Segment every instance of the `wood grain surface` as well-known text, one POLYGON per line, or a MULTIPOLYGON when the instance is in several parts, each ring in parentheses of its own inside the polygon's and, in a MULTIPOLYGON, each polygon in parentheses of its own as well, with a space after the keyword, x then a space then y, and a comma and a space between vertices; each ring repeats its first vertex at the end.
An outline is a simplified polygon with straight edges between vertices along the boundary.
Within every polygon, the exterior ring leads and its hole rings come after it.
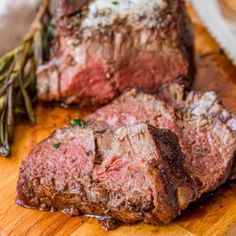
MULTIPOLYGON (((16 129, 16 135, 11 159, 0 158, 0 235, 27 235, 32 236, 43 235, 59 235, 63 236, 67 235, 80 236, 121 236, 132 235, 139 236, 164 235, 199 236, 236 235, 236 187, 228 185, 223 187, 212 197, 203 203, 192 206, 181 216, 173 223, 166 226, 157 227, 144 224, 140 224, 120 227, 116 230, 110 232, 106 232, 102 230, 96 220, 83 217, 79 217, 71 218, 61 213, 53 213, 43 212, 21 208, 15 205, 16 185, 20 163, 37 143, 48 136, 52 131, 66 123, 75 116, 83 117, 86 113, 73 108, 65 109, 58 107, 41 106, 39 103, 36 108, 37 118, 37 123, 34 127, 27 122, 20 123, 16 129)), ((215 42, 209 35, 196 16, 193 11, 189 9, 195 26, 196 36, 196 53, 197 73, 194 84, 194 88, 201 91, 214 90, 219 96, 230 110, 236 113, 236 70, 229 61, 215 42)))

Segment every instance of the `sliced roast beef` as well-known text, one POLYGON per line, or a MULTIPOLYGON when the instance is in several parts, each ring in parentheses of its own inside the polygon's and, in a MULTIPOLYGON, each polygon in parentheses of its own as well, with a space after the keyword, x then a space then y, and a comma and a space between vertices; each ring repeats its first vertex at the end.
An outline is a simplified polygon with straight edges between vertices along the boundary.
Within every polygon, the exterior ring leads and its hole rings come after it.
MULTIPOLYGON (((213 92, 208 92, 204 94, 197 92, 192 91, 187 97, 186 101, 184 101, 184 105, 182 105, 185 110, 189 110, 192 113, 199 116, 200 115, 205 115, 217 120, 218 119, 220 120, 227 125, 230 129, 236 133, 236 115, 230 113, 217 98, 216 94, 213 92)), ((229 177, 229 180, 236 180, 236 160, 235 158, 233 167, 229 177)), ((236 151, 235 154, 236 156, 236 151)))
POLYGON ((169 0, 147 0, 143 1, 135 0, 128 1, 124 0, 115 1, 97 0, 72 0, 68 1, 60 0, 57 8, 56 21, 56 35, 52 45, 51 62, 38 68, 37 86, 39 99, 47 101, 63 101, 68 104, 75 103, 81 106, 91 106, 105 104, 109 102, 126 89, 136 87, 150 93, 155 93, 161 85, 170 83, 174 81, 184 81, 189 84, 189 76, 193 68, 193 34, 191 22, 185 8, 184 1, 180 0, 173 1, 169 0))
MULTIPOLYGON (((236 134, 231 127, 235 127, 236 121, 230 113, 225 110, 225 108, 215 101, 215 105, 220 112, 216 114, 213 109, 205 109, 209 100, 207 95, 214 93, 207 93, 203 95, 196 94, 197 97, 190 102, 190 98, 195 95, 190 94, 187 100, 182 100, 178 97, 183 94, 180 89, 175 91, 180 91, 177 95, 173 93, 172 106, 154 96, 133 90, 120 97, 111 104, 100 109, 88 117, 88 121, 94 129, 100 130, 104 128, 116 129, 124 125, 130 125, 139 122, 146 122, 157 128, 162 128, 169 129, 178 136, 182 150, 186 157, 185 162, 186 166, 193 176, 201 182, 202 186, 199 191, 199 195, 215 189, 227 179, 230 173, 236 149, 236 134), (223 119, 221 113, 231 117, 229 120, 223 119), (197 100, 199 105, 198 108, 202 107, 201 112, 196 112, 197 100)), ((170 97, 171 93, 167 96, 167 92, 165 92, 165 97, 170 97)), ((162 92, 162 98, 164 97, 162 92)), ((173 90, 169 89, 170 92, 173 90)))
POLYGON ((126 222, 131 223, 142 221, 153 224, 160 222, 169 223, 190 203, 206 193, 215 189, 227 180, 231 170, 236 148, 235 119, 217 100, 213 103, 208 101, 213 97, 213 93, 199 94, 190 93, 186 100, 179 98, 184 94, 179 87, 178 94, 172 97, 171 105, 165 102, 165 98, 170 97, 172 93, 171 87, 160 93, 159 97, 132 90, 126 93, 109 105, 104 107, 87 117, 87 128, 71 127, 57 130, 54 134, 37 146, 23 163, 21 167, 17 190, 18 191, 17 204, 28 207, 46 210, 61 210, 71 215, 86 214, 99 216, 104 226, 113 228, 119 223, 126 222))
POLYGON ((184 158, 177 137, 170 131, 163 129, 156 129, 149 125, 140 123, 119 128, 113 132, 101 133, 94 132, 90 128, 68 127, 58 130, 51 136, 37 146, 23 163, 21 167, 17 190, 18 191, 17 204, 27 207, 53 211, 60 210, 70 215, 89 214, 103 217, 102 223, 108 228, 111 223, 120 222, 133 223, 139 221, 155 224, 162 222, 167 223, 171 221, 197 197, 198 183, 189 174, 184 164, 184 158))
MULTIPOLYGON (((159 91, 158 96, 161 100, 163 100, 167 102, 177 109, 181 109, 183 113, 190 113, 196 116, 206 116, 211 119, 215 120, 219 120, 226 124, 235 134, 236 132, 236 115, 229 112, 219 100, 214 92, 208 92, 204 93, 192 91, 185 97, 185 88, 177 84, 166 85, 161 87, 159 91)), ((234 164, 230 175, 229 180, 236 180, 236 160, 234 160, 234 164)))

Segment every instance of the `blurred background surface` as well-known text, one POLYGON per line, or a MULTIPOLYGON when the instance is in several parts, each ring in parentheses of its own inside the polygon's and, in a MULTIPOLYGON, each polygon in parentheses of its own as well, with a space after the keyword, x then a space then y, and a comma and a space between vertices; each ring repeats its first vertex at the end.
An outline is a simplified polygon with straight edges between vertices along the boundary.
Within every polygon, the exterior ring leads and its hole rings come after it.
POLYGON ((0 35, 1 33, 0 42, 0 56, 11 49, 18 45, 29 28, 30 24, 33 21, 37 6, 37 4, 41 1, 37 0, 14 0, 16 1, 8 0, 0 0, 0 35))

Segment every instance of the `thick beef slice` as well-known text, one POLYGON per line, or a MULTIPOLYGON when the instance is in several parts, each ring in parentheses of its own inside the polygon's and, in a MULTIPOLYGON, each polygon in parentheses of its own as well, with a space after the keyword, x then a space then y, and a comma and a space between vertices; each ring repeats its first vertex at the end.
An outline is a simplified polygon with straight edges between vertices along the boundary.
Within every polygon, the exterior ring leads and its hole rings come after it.
POLYGON ((42 100, 50 101, 54 100, 80 104, 80 106, 91 106, 105 104, 109 102, 126 89, 137 87, 149 93, 155 93, 161 85, 175 81, 187 81, 188 85, 193 65, 193 37, 192 26, 183 1, 179 0, 175 1, 165 0, 139 1, 133 0, 129 2, 122 0, 116 5, 109 1, 101 0, 86 1, 78 0, 60 0, 56 18, 56 37, 52 46, 51 62, 38 68, 38 77, 37 81, 38 97, 42 100), (56 76, 57 81, 55 86, 56 76))
MULTIPOLYGON (((184 102, 183 109, 188 110, 192 113, 197 116, 205 115, 212 118, 213 119, 220 120, 224 123, 236 134, 236 115, 233 114, 229 112, 217 98, 216 94, 213 92, 208 92, 204 94, 202 94, 198 92, 191 92, 187 97, 186 101, 184 102)), ((230 172, 229 180, 235 180, 236 178, 236 160, 234 160, 234 164, 231 173, 230 172)), ((222 139, 226 138, 224 133, 222 133, 222 134, 222 139)), ((234 154, 236 157, 236 152, 234 154)))
POLYGON ((197 182, 191 178, 183 163, 184 157, 179 146, 177 137, 169 131, 162 129, 160 130, 145 124, 136 124, 119 128, 112 133, 110 132, 101 134, 94 132, 89 128, 66 128, 58 130, 51 136, 36 147, 22 164, 17 189, 18 193, 17 204, 27 207, 53 211, 60 210, 72 215, 86 214, 102 216, 104 226, 109 226, 108 222, 124 222, 133 223, 139 221, 155 224, 162 222, 167 223, 171 221, 196 198, 197 182), (109 145, 106 140, 110 140, 109 145))
MULTIPOLYGON (((224 120, 220 119, 219 116, 215 116, 210 112, 194 114, 194 110, 185 108, 186 102, 182 101, 181 105, 171 106, 157 98, 151 95, 149 95, 132 90, 119 98, 111 104, 100 109, 90 116, 88 121, 94 129, 100 130, 104 127, 117 128, 124 125, 130 125, 139 122, 146 122, 157 128, 162 128, 169 129, 178 136, 182 150, 186 157, 185 162, 186 166, 193 176, 201 182, 202 186, 198 195, 215 189, 226 180, 229 175, 233 160, 236 147, 236 134, 227 124, 224 120)), ((192 106, 188 102, 188 107, 192 106)))
MULTIPOLYGON (((174 83, 175 84, 166 85, 159 89, 158 94, 158 98, 171 104, 175 109, 181 110, 182 113, 187 113, 192 114, 195 116, 206 116, 210 119, 215 120, 219 120, 225 124, 231 130, 236 134, 236 118, 235 114, 230 113, 224 106, 215 93, 211 91, 211 92, 202 93, 200 92, 192 91, 186 95, 184 87, 174 83)), ((228 180, 236 180, 236 160, 234 160, 234 164, 231 172, 228 180)), ((222 133, 222 138, 224 135, 222 133)))
POLYGON ((203 116, 197 117, 191 116, 193 117, 186 118, 180 124, 183 128, 183 135, 180 141, 183 153, 187 156, 186 160, 186 164, 191 172, 195 178, 199 179, 203 186, 202 187, 200 192, 207 192, 211 191, 215 189, 227 180, 231 171, 232 165, 234 159, 234 155, 236 150, 236 135, 224 124, 220 121, 215 121, 203 116))
MULTIPOLYGON (((171 221, 179 214, 181 209, 185 209, 190 202, 193 201, 197 187, 196 182, 189 176, 187 171, 183 165, 184 158, 179 147, 177 137, 167 130, 157 130, 153 127, 145 124, 134 124, 134 125, 117 129, 114 135, 114 140, 108 153, 102 164, 96 167, 93 176, 102 184, 106 185, 110 191, 114 190, 126 193, 126 199, 131 195, 131 199, 142 191, 142 195, 149 193, 149 198, 143 200, 144 208, 140 211, 146 213, 144 222, 156 224, 159 221, 166 223, 171 221), (153 199, 151 204, 150 199, 153 199)), ((131 212, 126 212, 129 216, 131 212)), ((136 204, 135 199, 132 203, 136 204)))

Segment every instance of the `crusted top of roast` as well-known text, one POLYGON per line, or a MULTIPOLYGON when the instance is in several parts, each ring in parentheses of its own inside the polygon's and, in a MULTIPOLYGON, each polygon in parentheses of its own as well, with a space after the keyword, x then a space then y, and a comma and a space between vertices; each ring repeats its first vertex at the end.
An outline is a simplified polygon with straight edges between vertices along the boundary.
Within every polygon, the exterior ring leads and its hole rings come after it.
POLYGON ((158 17, 159 13, 167 7, 167 3, 166 0, 142 0, 144 1, 136 0, 93 0, 90 4, 88 8, 88 14, 82 23, 82 28, 96 28, 108 26, 112 25, 116 22, 122 21, 122 23, 125 19, 128 24, 132 24, 138 21, 141 26, 151 27, 155 26, 157 17, 158 17))

